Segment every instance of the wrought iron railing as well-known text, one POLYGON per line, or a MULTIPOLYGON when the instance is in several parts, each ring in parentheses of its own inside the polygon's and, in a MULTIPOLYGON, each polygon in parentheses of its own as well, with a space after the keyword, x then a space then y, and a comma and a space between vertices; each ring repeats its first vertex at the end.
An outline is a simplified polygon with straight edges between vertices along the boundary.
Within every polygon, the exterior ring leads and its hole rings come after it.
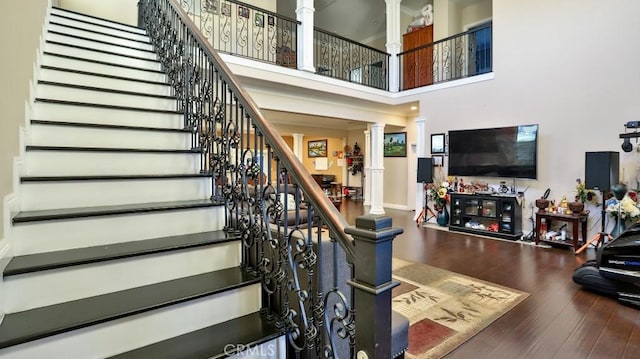
POLYGON ((193 22, 206 38, 209 44, 217 51, 250 58, 292 68, 297 68, 297 31, 299 22, 267 10, 234 0, 179 0, 181 7, 186 11, 193 22))
POLYGON ((314 32, 314 65, 317 74, 347 81, 388 91, 389 81, 389 54, 315 27, 314 32))
POLYGON ((401 89, 405 90, 482 74, 492 71, 492 25, 488 24, 438 41, 405 51, 398 54, 400 69, 401 89))
POLYGON ((263 311, 266 317, 275 321, 287 336, 291 353, 308 358, 339 358, 353 357, 356 349, 376 353, 375 357, 387 357, 375 351, 389 350, 390 328, 384 320, 378 320, 380 328, 365 327, 356 333, 354 297, 369 311, 373 310, 377 317, 390 320, 390 239, 402 230, 382 228, 382 232, 349 228, 345 219, 322 191, 271 124, 264 119, 257 106, 239 85, 234 76, 212 47, 209 39, 200 32, 177 0, 141 0, 140 8, 144 25, 152 41, 184 116, 184 127, 192 131, 192 147, 201 151, 201 171, 212 176, 212 199, 225 204, 225 230, 242 237, 242 266, 261 279, 263 291, 263 311), (376 253, 370 246, 385 245, 386 260, 367 260, 356 256, 354 239, 366 238, 359 247, 361 253, 376 253), (386 300, 377 300, 376 293, 384 293, 386 300), (385 267, 381 270, 374 270, 381 263, 385 267), (373 281, 369 273, 377 273, 373 281), (347 228, 355 237, 345 233, 347 228))

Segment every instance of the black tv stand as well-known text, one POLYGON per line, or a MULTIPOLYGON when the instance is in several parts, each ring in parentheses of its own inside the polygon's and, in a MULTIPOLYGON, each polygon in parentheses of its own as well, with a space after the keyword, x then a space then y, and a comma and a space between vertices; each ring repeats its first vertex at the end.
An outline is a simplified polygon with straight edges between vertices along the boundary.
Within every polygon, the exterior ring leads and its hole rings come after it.
POLYGON ((520 205, 516 196, 504 194, 497 195, 479 194, 453 193, 451 196, 451 217, 449 227, 450 231, 454 231, 477 234, 512 240, 519 240, 522 236, 522 210, 520 205))

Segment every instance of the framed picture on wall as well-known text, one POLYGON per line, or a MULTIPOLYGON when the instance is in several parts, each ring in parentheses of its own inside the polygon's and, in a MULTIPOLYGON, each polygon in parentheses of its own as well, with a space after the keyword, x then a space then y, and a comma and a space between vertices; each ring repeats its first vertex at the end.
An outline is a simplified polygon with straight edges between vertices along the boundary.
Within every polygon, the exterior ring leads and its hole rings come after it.
POLYGON ((312 158, 317 157, 327 157, 327 141, 325 138, 324 140, 320 140, 308 141, 308 157, 312 158))
POLYGON ((221 5, 221 14, 228 17, 231 16, 231 7, 229 3, 224 3, 224 1, 221 5))
POLYGON ((255 26, 260 27, 264 27, 264 14, 255 12, 255 18, 254 22, 255 26))
POLYGON ((445 152, 445 135, 446 134, 443 133, 439 134, 432 134, 431 137, 431 154, 444 154, 445 152))
POLYGON ((213 14, 217 14, 218 12, 218 0, 206 0, 204 4, 204 10, 208 12, 213 14))
POLYGON ((435 155, 433 156, 432 157, 432 163, 434 167, 442 167, 443 165, 444 160, 444 156, 440 155, 435 155))
POLYGON ((401 132, 397 133, 384 133, 384 157, 406 157, 407 153, 406 138, 406 132, 401 132))
POLYGON ((238 9, 238 16, 247 18, 248 19, 250 14, 250 10, 246 7, 242 6, 239 6, 238 9))

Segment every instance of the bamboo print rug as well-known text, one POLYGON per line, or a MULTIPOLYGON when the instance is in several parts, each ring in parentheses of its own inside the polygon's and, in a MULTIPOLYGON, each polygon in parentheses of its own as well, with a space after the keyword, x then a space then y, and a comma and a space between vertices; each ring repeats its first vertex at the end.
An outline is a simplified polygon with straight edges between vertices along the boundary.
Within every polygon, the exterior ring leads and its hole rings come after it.
POLYGON ((409 348, 404 357, 409 358, 440 358, 448 353, 469 339, 524 300, 529 294, 517 290, 426 265, 399 260, 393 258, 393 278, 401 283, 393 289, 392 305, 394 310, 406 316, 410 320, 409 337, 409 348))

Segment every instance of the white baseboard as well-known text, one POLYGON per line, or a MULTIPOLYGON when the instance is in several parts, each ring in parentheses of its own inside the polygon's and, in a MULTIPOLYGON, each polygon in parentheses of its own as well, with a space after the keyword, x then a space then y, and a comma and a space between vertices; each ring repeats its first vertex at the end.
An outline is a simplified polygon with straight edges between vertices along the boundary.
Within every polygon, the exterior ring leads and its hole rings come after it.
MULTIPOLYGON (((0 271, 3 271, 12 256, 10 241, 11 225, 11 219, 13 214, 17 209, 18 201, 17 197, 14 193, 10 193, 3 198, 3 225, 4 230, 3 235, 0 239, 0 271)), ((4 318, 5 311, 4 298, 5 297, 3 281, 4 281, 3 277, 0 277, 0 324, 4 318)))
POLYGON ((18 197, 14 191, 4 197, 3 202, 3 225, 4 231, 3 235, 2 240, 9 240, 11 237, 11 233, 12 225, 11 219, 19 210, 19 202, 18 197))
MULTIPOLYGON (((8 239, 2 238, 0 241, 0 270, 4 271, 4 267, 9 263, 8 257, 9 247, 8 239)), ((2 323, 5 314, 4 305, 4 296, 5 296, 3 283, 4 279, 0 277, 0 323, 2 323)))
POLYGON ((405 205, 396 204, 392 204, 384 203, 383 206, 385 208, 395 209, 400 210, 404 210, 408 211, 410 210, 409 206, 405 205))

